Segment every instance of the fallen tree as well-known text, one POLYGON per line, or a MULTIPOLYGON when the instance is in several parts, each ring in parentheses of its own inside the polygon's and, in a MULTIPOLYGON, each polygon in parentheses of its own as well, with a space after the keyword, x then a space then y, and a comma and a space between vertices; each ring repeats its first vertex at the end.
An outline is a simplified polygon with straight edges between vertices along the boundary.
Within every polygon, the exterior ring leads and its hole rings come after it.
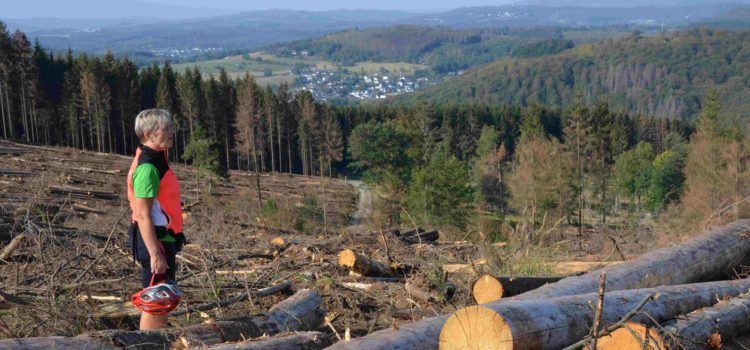
POLYGON ((718 345, 750 331, 750 298, 744 296, 719 303, 712 307, 700 309, 659 326, 648 323, 629 323, 628 328, 621 328, 612 333, 610 337, 603 337, 600 341, 599 349, 620 349, 625 350, 642 348, 642 342, 655 348, 668 350, 677 349, 689 350, 705 348, 718 345))
MULTIPOLYGON (((607 272, 607 290, 610 291, 698 282, 714 279, 742 263, 750 249, 750 220, 739 220, 730 224, 719 227, 708 233, 696 237, 677 246, 660 249, 643 255, 624 264, 609 266, 581 276, 570 277, 518 296, 499 300, 494 303, 508 303, 527 298, 546 298, 595 292, 598 288, 599 273, 603 271, 607 272)), ((388 329, 378 331, 363 337, 336 343, 329 349, 391 349, 397 347, 402 350, 409 349, 438 349, 440 330, 450 315, 442 315, 399 326, 398 330, 388 329)))
MULTIPOLYGON (((578 341, 588 334, 594 323, 594 314, 588 305, 596 304, 598 297, 597 293, 561 297, 519 300, 509 303, 498 302, 467 307, 458 311, 447 320, 440 334, 440 349, 499 349, 518 350, 522 349, 551 350, 561 349, 578 341)), ((633 317, 632 321, 639 321, 647 318, 662 322, 697 309, 715 304, 718 298, 734 297, 746 292, 750 287, 750 280, 745 280, 710 282, 673 286, 618 291, 605 294, 600 318, 603 324, 614 323, 637 307, 642 299, 655 295, 654 299, 642 307, 642 313, 633 317)))
POLYGON ((546 284, 556 282, 566 277, 511 277, 484 275, 476 280, 472 286, 472 296, 478 305, 498 300, 502 298, 509 297, 525 293, 538 288, 546 284))

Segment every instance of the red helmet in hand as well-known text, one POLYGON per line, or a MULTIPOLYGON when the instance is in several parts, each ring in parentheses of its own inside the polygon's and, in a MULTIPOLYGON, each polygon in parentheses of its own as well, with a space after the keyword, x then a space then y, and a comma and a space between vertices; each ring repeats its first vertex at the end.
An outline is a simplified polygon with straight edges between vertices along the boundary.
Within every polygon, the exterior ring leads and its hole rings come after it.
POLYGON ((159 283, 159 284, 145 288, 138 292, 132 295, 131 300, 133 305, 137 308, 147 313, 155 315, 164 315, 175 309, 181 300, 181 292, 176 285, 165 283, 159 283))

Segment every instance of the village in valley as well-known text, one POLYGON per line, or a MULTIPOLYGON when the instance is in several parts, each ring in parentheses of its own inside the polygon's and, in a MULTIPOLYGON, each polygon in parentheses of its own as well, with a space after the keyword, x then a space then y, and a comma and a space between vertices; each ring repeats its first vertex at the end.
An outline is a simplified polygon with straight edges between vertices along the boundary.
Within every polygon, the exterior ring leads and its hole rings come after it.
POLYGON ((388 97, 416 91, 426 86, 434 85, 440 82, 442 78, 435 78, 408 76, 390 73, 388 71, 371 73, 351 74, 345 69, 340 69, 336 71, 323 70, 315 67, 309 67, 302 70, 295 80, 295 88, 302 90, 310 91, 315 98, 325 101, 336 98, 341 99, 371 100, 376 99, 384 99, 388 97))

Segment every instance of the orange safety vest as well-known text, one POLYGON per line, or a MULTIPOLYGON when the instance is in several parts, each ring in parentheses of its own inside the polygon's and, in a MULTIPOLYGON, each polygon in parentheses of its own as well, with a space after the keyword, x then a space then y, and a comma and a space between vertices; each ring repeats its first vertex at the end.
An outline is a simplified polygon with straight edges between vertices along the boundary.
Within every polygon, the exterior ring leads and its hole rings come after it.
POLYGON ((136 168, 140 165, 146 163, 150 163, 154 165, 159 173, 160 180, 158 193, 156 198, 161 206, 162 211, 165 213, 168 222, 167 229, 172 231, 175 236, 182 234, 182 229, 183 221, 179 185, 177 178, 169 166, 166 153, 165 151, 158 151, 142 145, 136 151, 136 152, 127 176, 128 198, 132 212, 131 221, 136 224, 135 211, 135 199, 134 190, 132 182, 132 176, 136 168))

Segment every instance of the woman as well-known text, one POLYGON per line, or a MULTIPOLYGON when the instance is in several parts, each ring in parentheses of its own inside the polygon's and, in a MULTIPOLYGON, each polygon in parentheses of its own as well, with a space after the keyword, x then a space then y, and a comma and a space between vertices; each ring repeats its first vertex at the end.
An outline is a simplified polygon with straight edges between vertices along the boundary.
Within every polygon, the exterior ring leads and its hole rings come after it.
MULTIPOLYGON (((144 290, 135 294, 133 300, 143 312, 140 321, 140 330, 154 329, 165 327, 167 323, 167 312, 175 307, 179 301, 179 290, 174 286, 176 269, 175 256, 184 241, 182 230, 182 212, 180 202, 179 184, 167 161, 167 151, 173 140, 173 132, 170 113, 162 109, 148 109, 139 113, 135 121, 135 131, 141 143, 136 152, 127 177, 128 197, 132 211, 132 223, 129 229, 129 233, 133 256, 142 266, 142 285, 144 290), (167 300, 154 300, 159 308, 149 309, 149 303, 142 306, 135 296, 145 292, 147 288, 159 285, 172 298, 167 300)), ((152 301, 153 296, 149 293, 147 301, 152 301)))

